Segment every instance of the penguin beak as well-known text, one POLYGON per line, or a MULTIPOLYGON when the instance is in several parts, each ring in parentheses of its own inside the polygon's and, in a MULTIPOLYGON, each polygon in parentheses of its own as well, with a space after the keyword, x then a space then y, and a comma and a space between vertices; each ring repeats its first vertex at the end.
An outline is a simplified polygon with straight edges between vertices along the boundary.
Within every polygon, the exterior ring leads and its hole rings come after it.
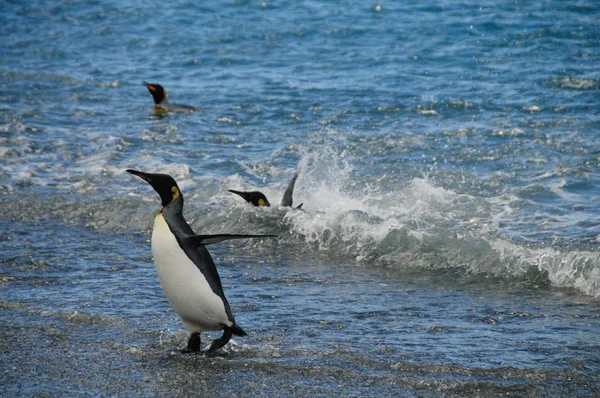
POLYGON ((150 175, 150 174, 139 171, 138 171, 131 169, 127 169, 126 171, 141 178, 150 184, 152 184, 152 179, 150 175))
POLYGON ((151 84, 145 81, 142 82, 145 87, 152 92, 155 92, 156 90, 156 88, 151 84))
POLYGON ((236 194, 240 196, 246 201, 250 203, 252 203, 253 199, 253 196, 249 193, 251 192, 246 192, 234 190, 229 190, 229 192, 236 194))

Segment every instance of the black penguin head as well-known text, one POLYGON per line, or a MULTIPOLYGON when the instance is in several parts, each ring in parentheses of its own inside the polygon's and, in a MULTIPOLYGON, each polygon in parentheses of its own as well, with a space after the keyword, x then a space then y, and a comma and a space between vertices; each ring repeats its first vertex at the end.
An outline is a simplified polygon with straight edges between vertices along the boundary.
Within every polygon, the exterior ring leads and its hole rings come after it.
POLYGON ((165 99, 166 99, 167 95, 166 89, 162 86, 158 84, 152 84, 144 81, 143 83, 147 88, 153 97, 155 104, 158 105, 165 99))
POLYGON ((246 191, 228 190, 231 192, 236 194, 240 196, 248 202, 253 204, 255 206, 270 206, 269 202, 264 194, 258 191, 246 191))
POLYGON ((126 171, 141 178, 150 184, 161 197, 162 205, 166 206, 179 198, 183 199, 181 192, 175 180, 171 176, 164 174, 145 173, 140 171, 129 169, 126 171))

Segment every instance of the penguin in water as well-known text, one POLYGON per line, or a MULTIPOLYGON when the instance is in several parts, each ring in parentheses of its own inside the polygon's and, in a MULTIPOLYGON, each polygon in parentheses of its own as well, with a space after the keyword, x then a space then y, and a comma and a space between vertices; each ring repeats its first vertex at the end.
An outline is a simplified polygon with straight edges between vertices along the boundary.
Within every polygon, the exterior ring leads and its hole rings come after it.
MULTIPOLYGON (((258 207, 263 206, 269 207, 270 203, 266 197, 262 192, 258 191, 239 191, 230 189, 229 191, 240 196, 248 202, 258 207)), ((293 192, 298 174, 296 172, 288 184, 280 205, 283 207, 292 207, 293 203, 293 192)), ((302 203, 293 209, 301 209, 303 203, 302 203)))
POLYGON ((155 217, 151 241, 152 252, 161 286, 169 302, 181 320, 189 335, 187 346, 182 352, 200 352, 200 333, 207 331, 224 330, 222 337, 213 341, 208 351, 209 356, 228 343, 232 335, 245 336, 246 332, 237 324, 223 291, 221 281, 215 265, 205 245, 231 239, 272 237, 276 235, 236 235, 230 234, 208 235, 196 235, 184 218, 182 212, 184 200, 176 181, 170 176, 165 174, 154 174, 128 169, 127 172, 137 176, 149 183, 161 197, 162 206, 155 217))
POLYGON ((187 105, 180 104, 170 103, 167 97, 167 93, 166 89, 162 86, 158 84, 154 84, 143 81, 143 83, 149 91, 153 98, 155 105, 155 110, 162 113, 169 112, 192 112, 198 110, 195 107, 187 105))

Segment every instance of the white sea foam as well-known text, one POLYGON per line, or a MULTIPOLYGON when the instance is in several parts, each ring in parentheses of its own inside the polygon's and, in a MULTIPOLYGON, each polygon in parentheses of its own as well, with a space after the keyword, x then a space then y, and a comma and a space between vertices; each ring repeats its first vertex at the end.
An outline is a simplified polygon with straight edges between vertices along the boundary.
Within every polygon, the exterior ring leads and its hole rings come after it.
POLYGON ((584 250, 561 251, 553 248, 530 248, 499 239, 490 243, 493 250, 499 254, 501 262, 507 265, 507 271, 514 275, 519 276, 527 273, 533 267, 541 273, 546 273, 549 280, 554 286, 574 288, 594 297, 600 297, 600 253, 584 250))
POLYGON ((597 88, 599 84, 598 80, 569 76, 564 76, 560 77, 553 77, 545 83, 549 85, 567 89, 578 90, 586 90, 593 89, 597 88))
MULTIPOLYGON (((557 287, 573 288, 592 296, 600 296, 600 253, 583 250, 563 250, 541 246, 536 248, 501 237, 499 229, 501 224, 517 216, 509 205, 513 197, 485 199, 458 193, 438 186, 427 178, 413 178, 404 185, 392 188, 361 183, 361 179, 339 153, 328 147, 304 151, 298 166, 300 172, 294 195, 295 203, 304 202, 303 211, 286 211, 281 220, 287 229, 287 233, 279 238, 287 243, 303 242, 299 245, 343 261, 350 259, 367 266, 374 262, 395 267, 460 268, 470 274, 490 275, 503 278, 531 279, 533 283, 549 283, 557 287)), ((227 184, 234 188, 262 190, 269 197, 279 198, 285 188, 285 180, 271 187, 252 186, 237 175, 229 178, 227 184)), ((242 209, 245 215, 255 212, 259 216, 267 216, 265 209, 254 209, 236 198, 227 203, 237 210, 242 209)), ((559 182, 552 190, 562 190, 559 182)))

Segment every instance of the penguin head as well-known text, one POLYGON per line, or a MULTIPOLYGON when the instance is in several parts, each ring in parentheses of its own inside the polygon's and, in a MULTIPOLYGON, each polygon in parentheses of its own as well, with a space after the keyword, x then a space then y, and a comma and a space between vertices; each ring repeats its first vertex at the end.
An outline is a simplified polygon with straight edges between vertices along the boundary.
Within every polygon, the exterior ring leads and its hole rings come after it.
POLYGON ((255 206, 264 206, 268 207, 270 204, 266 197, 262 192, 256 191, 246 191, 228 190, 231 192, 240 196, 248 202, 253 204, 255 206))
POLYGON ((158 84, 152 84, 144 81, 143 83, 149 91, 153 97, 153 99, 156 105, 158 105, 163 101, 166 99, 167 95, 166 89, 162 86, 158 84))
POLYGON ((164 207, 180 198, 183 199, 181 192, 175 180, 171 176, 164 174, 145 173, 140 171, 129 169, 126 171, 141 178, 150 184, 161 197, 162 205, 164 207))

